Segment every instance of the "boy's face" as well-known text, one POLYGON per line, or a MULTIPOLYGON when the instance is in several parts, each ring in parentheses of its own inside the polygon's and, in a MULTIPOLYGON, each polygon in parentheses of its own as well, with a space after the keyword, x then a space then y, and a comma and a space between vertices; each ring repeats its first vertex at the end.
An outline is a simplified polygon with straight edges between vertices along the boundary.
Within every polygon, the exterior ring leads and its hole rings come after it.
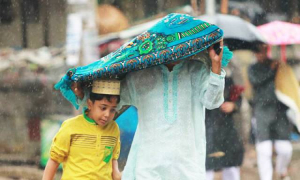
POLYGON ((117 97, 114 97, 114 96, 110 98, 110 101, 109 101, 105 98, 104 98, 101 100, 95 100, 94 103, 89 99, 88 101, 88 105, 89 111, 88 116, 95 121, 98 125, 103 127, 107 125, 108 123, 112 121, 115 115, 117 106, 117 97))

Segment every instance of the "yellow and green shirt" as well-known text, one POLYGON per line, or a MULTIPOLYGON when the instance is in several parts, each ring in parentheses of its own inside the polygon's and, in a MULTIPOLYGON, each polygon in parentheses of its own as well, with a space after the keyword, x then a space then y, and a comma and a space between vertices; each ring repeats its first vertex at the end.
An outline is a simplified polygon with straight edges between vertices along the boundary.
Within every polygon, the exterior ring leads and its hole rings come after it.
POLYGON ((113 121, 108 124, 104 127, 99 126, 93 120, 89 118, 83 112, 83 114, 65 121, 56 135, 53 140, 50 152, 50 158, 59 163, 63 163, 63 171, 62 180, 78 179, 82 180, 86 179, 89 180, 91 179, 112 180, 112 160, 118 160, 120 152, 120 133, 118 125, 113 121))

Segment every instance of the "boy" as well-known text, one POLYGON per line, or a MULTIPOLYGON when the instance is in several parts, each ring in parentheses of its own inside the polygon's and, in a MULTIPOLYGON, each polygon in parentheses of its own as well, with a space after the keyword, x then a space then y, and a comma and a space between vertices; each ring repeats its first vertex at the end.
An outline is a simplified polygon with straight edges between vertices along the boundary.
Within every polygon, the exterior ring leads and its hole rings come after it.
POLYGON ((95 80, 88 100, 87 101, 87 108, 85 108, 83 114, 65 121, 53 140, 50 152, 50 158, 46 166, 44 173, 43 180, 52 180, 60 163, 63 163, 63 174, 61 179, 78 179, 82 180, 86 179, 117 180, 121 179, 121 175, 118 168, 118 164, 117 160, 120 152, 120 132, 117 124, 113 121, 112 121, 115 115, 117 106, 120 100, 120 82, 115 80, 95 80))

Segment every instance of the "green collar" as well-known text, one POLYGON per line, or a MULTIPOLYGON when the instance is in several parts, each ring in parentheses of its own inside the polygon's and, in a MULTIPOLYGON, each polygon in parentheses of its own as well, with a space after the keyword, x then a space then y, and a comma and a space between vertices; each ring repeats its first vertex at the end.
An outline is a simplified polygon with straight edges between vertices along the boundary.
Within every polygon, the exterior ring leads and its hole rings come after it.
POLYGON ((85 107, 84 109, 83 107, 83 115, 85 120, 89 123, 95 125, 97 125, 97 123, 92 119, 87 116, 86 111, 89 110, 85 107))

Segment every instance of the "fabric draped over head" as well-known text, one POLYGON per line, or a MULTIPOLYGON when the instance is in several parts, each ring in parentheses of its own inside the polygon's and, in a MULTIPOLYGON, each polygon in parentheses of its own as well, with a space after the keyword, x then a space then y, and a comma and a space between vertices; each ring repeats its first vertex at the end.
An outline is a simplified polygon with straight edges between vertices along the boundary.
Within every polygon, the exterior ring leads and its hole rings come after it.
MULTIPOLYGON (((76 97, 71 89, 72 82, 87 82, 97 79, 115 77, 127 73, 163 64, 165 64, 180 60, 194 55, 206 49, 215 43, 221 40, 223 36, 223 31, 215 25, 202 21, 194 17, 184 14, 178 14, 174 13, 168 15, 161 20, 147 31, 136 37, 132 40, 125 44, 116 51, 86 66, 70 69, 64 77, 55 85, 55 89, 59 89, 66 99, 70 101, 76 108, 80 108, 76 101, 76 97)), ((224 47, 223 66, 227 65, 232 56, 232 54, 228 48, 224 47)))

